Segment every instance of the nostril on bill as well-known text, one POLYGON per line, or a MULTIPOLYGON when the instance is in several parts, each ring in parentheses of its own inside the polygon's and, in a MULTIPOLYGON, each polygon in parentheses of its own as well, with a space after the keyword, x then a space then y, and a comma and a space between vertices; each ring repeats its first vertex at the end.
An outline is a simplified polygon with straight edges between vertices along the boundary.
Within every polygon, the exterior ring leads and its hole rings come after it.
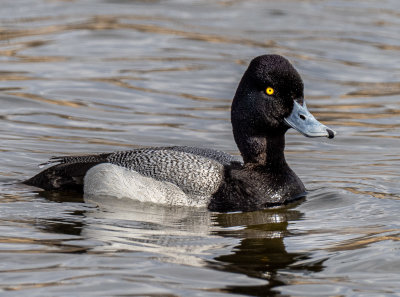
POLYGON ((326 129, 326 130, 328 134, 328 138, 330 139, 334 138, 335 134, 334 131, 330 130, 331 129, 326 129))

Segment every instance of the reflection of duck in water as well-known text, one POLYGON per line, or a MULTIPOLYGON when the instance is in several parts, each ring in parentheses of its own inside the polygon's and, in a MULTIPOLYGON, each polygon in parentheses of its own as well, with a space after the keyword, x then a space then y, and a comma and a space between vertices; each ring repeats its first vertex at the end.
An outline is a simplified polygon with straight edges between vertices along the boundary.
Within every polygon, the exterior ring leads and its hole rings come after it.
POLYGON ((209 266, 214 269, 226 272, 233 272, 243 274, 255 278, 267 280, 267 284, 256 285, 239 283, 222 289, 224 291, 254 296, 282 296, 275 291, 276 287, 286 285, 290 282, 291 274, 295 271, 299 273, 315 272, 323 270, 324 258, 319 261, 307 261, 309 257, 308 253, 294 252, 288 252, 285 247, 284 238, 288 232, 287 227, 289 221, 293 221, 300 220, 304 214, 299 211, 294 209, 283 208, 244 213, 222 214, 217 214, 215 220, 218 226, 225 227, 213 234, 228 237, 236 237, 240 239, 240 244, 234 247, 230 253, 216 257, 213 262, 209 262, 209 266), (243 228, 237 230, 238 225, 243 228))
MULTIPOLYGON (((299 247, 295 253, 287 249, 285 238, 289 234, 288 225, 303 219, 303 212, 293 209, 296 205, 259 211, 234 213, 213 213, 204 209, 185 207, 167 207, 155 204, 141 203, 131 199, 120 199, 112 200, 104 198, 96 201, 101 207, 87 207, 76 212, 76 204, 64 204, 71 209, 68 216, 55 217, 45 216, 36 223, 48 232, 54 232, 59 240, 44 241, 44 245, 50 245, 53 249, 60 249, 62 253, 91 251, 87 255, 97 270, 99 261, 104 265, 105 258, 110 260, 109 264, 117 270, 117 274, 123 279, 139 268, 138 281, 147 284, 151 287, 155 285, 153 276, 159 273, 177 278, 177 284, 169 282, 172 287, 189 285, 191 290, 198 287, 204 294, 208 288, 214 292, 230 292, 258 296, 274 296, 273 292, 276 287, 289 284, 295 276, 323 270, 323 259, 315 261, 315 254, 309 259, 310 250, 302 251, 299 247), (126 266, 120 267, 117 258, 126 262, 126 266), (66 240, 69 236, 59 236, 60 234, 73 235, 72 240, 66 240), (148 264, 148 269, 143 269, 142 262, 148 264), (168 263, 166 271, 164 263, 168 263), (187 274, 180 274, 182 270, 187 274)), ((54 201, 64 201, 69 198, 68 193, 42 192, 40 196, 46 195, 47 199, 54 201)), ((116 277, 116 272, 111 269, 100 277, 100 281, 108 277, 116 277)), ((56 215, 60 214, 58 205, 56 215)))
POLYGON ((207 206, 210 210, 219 211, 254 210, 287 203, 305 195, 305 188, 302 182, 289 167, 284 158, 285 133, 291 126, 308 137, 326 136, 333 139, 335 132, 318 122, 308 111, 304 102, 303 83, 299 74, 285 58, 277 55, 264 55, 256 58, 251 62, 238 87, 232 104, 231 117, 234 137, 243 158, 243 162, 226 153, 209 149, 189 147, 170 147, 139 149, 130 151, 71 157, 57 157, 48 163, 58 163, 24 182, 48 190, 58 190, 83 189, 86 195, 124 197, 170 205, 207 206))

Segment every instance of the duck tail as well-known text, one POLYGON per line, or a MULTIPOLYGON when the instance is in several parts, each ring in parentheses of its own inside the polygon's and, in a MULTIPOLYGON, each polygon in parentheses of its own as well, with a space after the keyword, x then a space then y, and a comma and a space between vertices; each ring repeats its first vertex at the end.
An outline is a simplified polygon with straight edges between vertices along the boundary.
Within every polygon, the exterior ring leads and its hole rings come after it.
POLYGON ((29 185, 41 188, 45 190, 55 190, 70 191, 83 192, 83 180, 86 173, 92 167, 101 163, 107 162, 107 156, 110 154, 101 154, 97 155, 77 156, 67 156, 53 157, 47 162, 39 165, 39 167, 43 167, 47 165, 56 164, 44 170, 27 180, 23 181, 23 183, 29 185))

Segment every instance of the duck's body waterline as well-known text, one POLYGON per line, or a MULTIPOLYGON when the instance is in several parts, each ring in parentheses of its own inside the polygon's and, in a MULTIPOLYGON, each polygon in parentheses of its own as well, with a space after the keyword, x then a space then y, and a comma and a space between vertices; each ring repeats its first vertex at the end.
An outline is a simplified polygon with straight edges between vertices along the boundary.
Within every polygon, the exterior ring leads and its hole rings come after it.
POLYGON ((126 197, 142 201, 181 206, 207 206, 210 210, 221 211, 255 210, 290 202, 304 195, 305 188, 302 182, 289 167, 284 158, 285 133, 290 126, 309 137, 325 136, 333 139, 334 132, 317 121, 308 111, 305 105, 303 95, 303 83, 298 73, 284 57, 274 55, 256 57, 250 64, 239 85, 232 104, 231 117, 234 137, 240 151, 243 161, 225 153, 209 149, 185 147, 150 148, 130 151, 83 156, 54 158, 59 163, 47 169, 25 182, 48 190, 83 190, 86 195, 105 195, 115 197, 126 197))

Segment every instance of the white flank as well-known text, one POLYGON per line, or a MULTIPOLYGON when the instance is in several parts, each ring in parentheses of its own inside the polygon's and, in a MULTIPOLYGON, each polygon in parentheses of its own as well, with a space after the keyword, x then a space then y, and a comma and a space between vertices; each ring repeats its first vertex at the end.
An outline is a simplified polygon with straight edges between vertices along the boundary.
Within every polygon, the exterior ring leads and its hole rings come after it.
POLYGON ((204 207, 208 205, 209 197, 189 195, 185 193, 177 186, 169 182, 159 181, 149 177, 144 176, 135 171, 130 170, 120 166, 108 163, 102 163, 91 168, 84 177, 84 191, 85 195, 94 196, 110 196, 118 198, 128 198, 137 200, 143 202, 150 202, 159 204, 181 206, 187 206, 204 207))

